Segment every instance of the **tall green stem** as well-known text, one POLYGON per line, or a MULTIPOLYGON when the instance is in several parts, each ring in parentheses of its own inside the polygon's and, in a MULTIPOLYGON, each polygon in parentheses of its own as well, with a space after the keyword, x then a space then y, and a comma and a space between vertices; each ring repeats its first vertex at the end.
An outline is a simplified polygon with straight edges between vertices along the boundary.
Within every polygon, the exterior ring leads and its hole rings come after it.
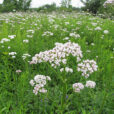
POLYGON ((65 107, 66 99, 67 89, 67 85, 66 80, 67 82, 65 72, 63 76, 62 84, 63 88, 62 86, 62 92, 61 105, 61 113, 63 114, 64 109, 65 107))

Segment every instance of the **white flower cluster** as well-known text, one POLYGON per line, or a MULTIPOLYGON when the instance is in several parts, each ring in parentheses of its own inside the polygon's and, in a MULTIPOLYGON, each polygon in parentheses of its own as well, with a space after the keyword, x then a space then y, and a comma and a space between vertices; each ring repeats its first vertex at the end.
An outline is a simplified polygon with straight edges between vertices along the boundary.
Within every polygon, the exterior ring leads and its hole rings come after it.
POLYGON ((34 34, 35 31, 33 30, 27 30, 28 33, 30 33, 34 34))
POLYGON ((98 26, 99 27, 97 27, 94 29, 99 31, 103 29, 102 28, 98 26))
POLYGON ((12 47, 8 46, 8 50, 9 49, 12 47))
MULTIPOLYGON (((84 89, 84 85, 81 83, 75 83, 74 82, 73 87, 74 92, 80 92, 80 90, 84 89)), ((89 81, 91 80, 87 81, 86 82, 85 87, 91 88, 95 88, 96 84, 94 81, 89 81)))
POLYGON ((86 85, 84 86, 91 88, 95 88, 96 84, 94 81, 89 81, 91 80, 87 81, 86 80, 86 85))
POLYGON ((17 56, 14 56, 18 53, 14 52, 10 52, 9 55, 13 57, 11 58, 15 58, 17 56))
POLYGON ((20 73, 23 72, 19 69, 20 70, 16 70, 16 73, 20 73))
POLYGON ((30 64, 35 64, 43 62, 48 62, 53 66, 51 67, 57 68, 55 67, 60 66, 60 63, 66 64, 67 60, 66 57, 70 55, 70 54, 75 57, 75 56, 77 57, 77 61, 80 61, 83 55, 82 56, 82 52, 81 49, 79 45, 75 43, 68 42, 64 44, 60 43, 56 43, 55 45, 57 45, 51 50, 46 51, 42 52, 41 51, 38 55, 37 53, 33 58, 32 56, 32 62, 31 60, 30 64))
POLYGON ((49 80, 50 82, 51 78, 48 76, 40 75, 36 75, 33 80, 30 80, 30 85, 33 86, 34 86, 34 88, 33 92, 36 96, 38 93, 38 92, 45 93, 48 91, 43 87, 46 85, 46 81, 49 80))
POLYGON ((53 36, 53 33, 49 31, 47 31, 43 33, 42 36, 53 36))
POLYGON ((17 36, 15 35, 9 35, 7 36, 11 39, 13 39, 17 36))
POLYGON ((60 72, 66 71, 68 74, 68 72, 73 73, 73 69, 68 67, 64 67, 66 68, 62 68, 61 67, 60 72))
POLYGON ((0 43, 4 44, 2 43, 6 42, 9 42, 17 36, 15 35, 8 35, 8 38, 5 38, 1 39, 0 43), (11 39, 8 39, 9 38, 11 39))
POLYGON ((27 38, 32 38, 34 36, 32 35, 27 35, 27 38))
MULTIPOLYGON (((27 32, 25 33, 27 33, 26 37, 28 38, 32 38, 34 33, 36 32, 33 30, 27 30, 27 32)), ((27 41, 26 43, 28 43, 27 41)))
POLYGON ((3 38, 0 42, 0 43, 9 42, 10 40, 11 39, 3 38))
POLYGON ((69 37, 66 37, 62 40, 69 40, 69 37))
POLYGON ((78 64, 78 66, 77 70, 82 72, 82 76, 85 76, 83 77, 88 78, 90 74, 94 72, 95 70, 96 72, 98 67, 95 61, 93 60, 84 60, 83 62, 78 64))
POLYGON ((70 37, 73 37, 77 39, 78 38, 80 38, 80 35, 74 32, 75 33, 70 33, 70 37))
POLYGON ((31 57, 31 55, 30 54, 23 54, 22 58, 23 58, 24 61, 27 57, 31 57))
POLYGON ((29 41, 30 40, 27 39, 23 40, 23 43, 29 43, 29 41))
POLYGON ((104 30, 104 34, 108 34, 110 32, 108 30, 104 30))
POLYGON ((81 83, 75 83, 74 82, 73 87, 74 92, 80 92, 80 90, 84 89, 84 85, 81 83))

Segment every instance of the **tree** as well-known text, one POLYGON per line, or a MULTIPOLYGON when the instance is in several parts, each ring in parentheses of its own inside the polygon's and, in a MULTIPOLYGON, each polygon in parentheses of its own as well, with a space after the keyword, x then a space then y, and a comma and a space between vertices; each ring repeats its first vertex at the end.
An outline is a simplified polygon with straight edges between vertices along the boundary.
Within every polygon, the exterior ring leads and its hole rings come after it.
POLYGON ((0 12, 2 12, 3 8, 1 3, 0 6, 0 12))
POLYGON ((4 0, 3 4, 4 10, 5 11, 12 11, 14 9, 19 11, 20 10, 24 10, 25 12, 28 8, 29 10, 30 4, 32 0, 4 0))
POLYGON ((82 9, 90 11, 91 12, 96 14, 99 9, 104 3, 106 0, 82 0, 80 1, 84 4, 84 8, 82 9))
POLYGON ((61 10, 70 12, 69 11, 71 12, 72 11, 72 7, 71 2, 73 0, 62 0, 61 3, 60 11, 61 10))
POLYGON ((16 6, 14 4, 14 0, 4 0, 3 3, 2 8, 4 13, 5 12, 10 12, 14 10, 16 6))
POLYGON ((71 0, 62 0, 61 3, 61 7, 69 8, 71 4, 71 0))
POLYGON ((50 12, 55 11, 57 8, 55 3, 51 3, 53 4, 48 5, 50 4, 47 4, 38 8, 37 9, 38 13, 39 11, 50 12))
POLYGON ((29 9, 30 5, 30 4, 32 0, 18 0, 17 3, 18 9, 21 10, 27 11, 25 10, 29 9))

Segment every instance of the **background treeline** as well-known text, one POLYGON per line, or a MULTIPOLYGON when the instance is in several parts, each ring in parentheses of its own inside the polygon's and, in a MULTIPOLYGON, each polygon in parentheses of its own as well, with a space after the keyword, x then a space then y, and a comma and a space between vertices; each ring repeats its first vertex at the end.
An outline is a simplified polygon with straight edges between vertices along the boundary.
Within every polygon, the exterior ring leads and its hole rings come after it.
POLYGON ((60 11, 65 11, 69 12, 76 11, 81 11, 81 8, 72 7, 74 6, 70 5, 69 7, 65 7, 61 6, 61 7, 56 6, 56 4, 54 3, 50 4, 51 5, 47 4, 38 8, 30 8, 30 11, 34 11, 34 10, 38 12, 47 12, 60 11))
POLYGON ((24 11, 29 10, 30 6, 30 4, 32 0, 4 0, 2 5, 1 3, 0 6, 0 12, 6 12, 19 11, 24 11))
POLYGON ((110 4, 107 5, 107 7, 104 7, 103 4, 108 0, 81 0, 81 1, 84 5, 83 7, 79 8, 74 7, 71 5, 71 1, 73 0, 61 0, 61 6, 59 7, 57 7, 55 3, 50 4, 52 5, 47 4, 43 6, 36 8, 32 8, 30 7, 32 0, 4 0, 2 5, 1 3, 0 6, 0 12, 5 12, 20 11, 29 11, 27 10, 31 11, 44 12, 61 11, 66 11, 70 12, 75 11, 87 11, 92 13, 95 14, 101 13, 106 15, 110 17, 110 16, 114 16, 114 2, 110 4))

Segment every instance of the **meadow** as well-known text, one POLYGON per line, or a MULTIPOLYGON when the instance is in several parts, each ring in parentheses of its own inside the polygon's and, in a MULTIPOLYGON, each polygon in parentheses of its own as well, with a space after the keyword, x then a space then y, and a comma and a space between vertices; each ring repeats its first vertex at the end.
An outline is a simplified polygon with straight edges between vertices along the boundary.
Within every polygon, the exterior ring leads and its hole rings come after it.
POLYGON ((88 13, 44 13, 20 13, 8 13, 0 14, 0 114, 63 114, 114 114, 113 103, 113 98, 114 64, 114 21, 109 19, 103 19, 97 16, 95 17, 88 13))

